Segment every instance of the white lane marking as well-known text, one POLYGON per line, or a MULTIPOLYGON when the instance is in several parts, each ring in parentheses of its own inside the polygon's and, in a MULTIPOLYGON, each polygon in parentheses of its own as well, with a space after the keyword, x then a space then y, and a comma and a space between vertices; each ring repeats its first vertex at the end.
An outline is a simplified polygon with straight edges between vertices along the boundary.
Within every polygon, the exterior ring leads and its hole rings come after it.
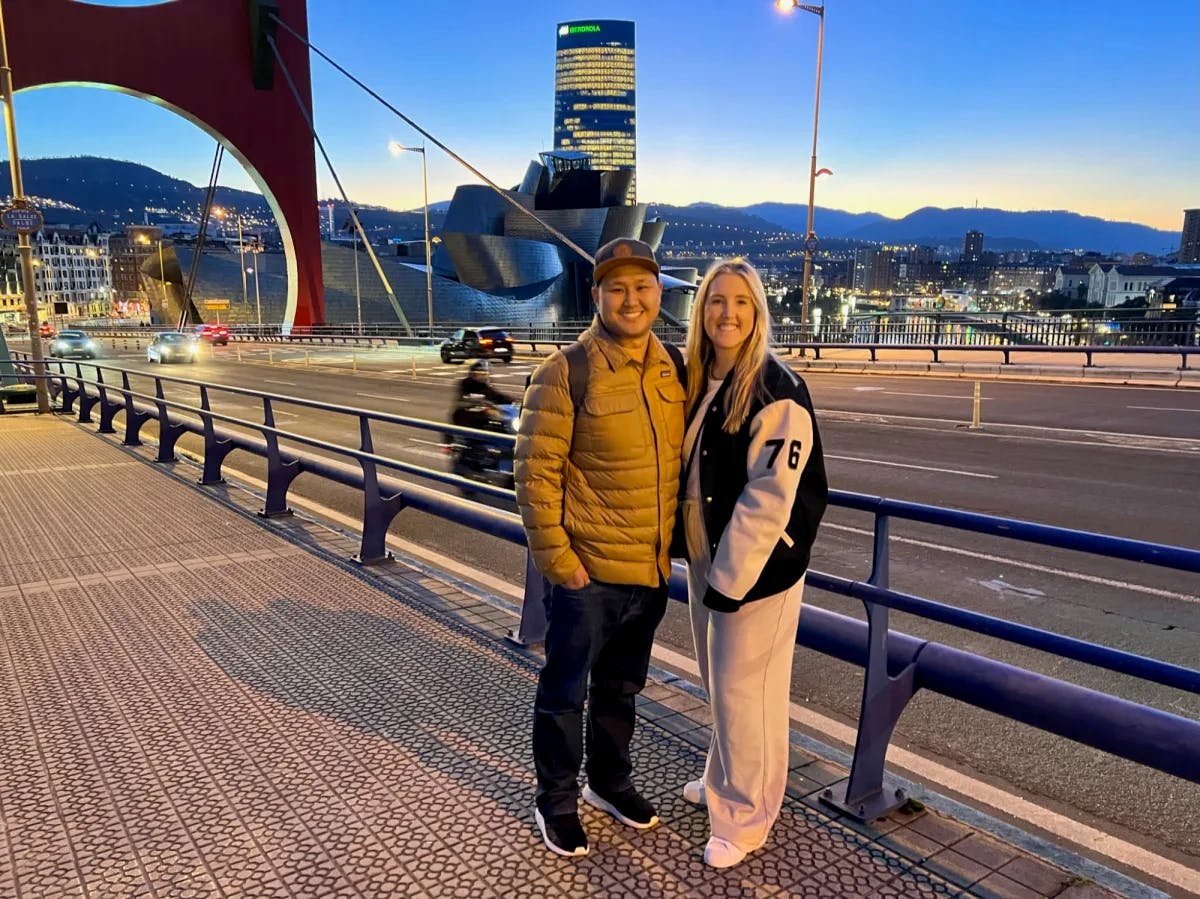
POLYGON ((391 395, 381 395, 361 392, 356 394, 355 396, 400 402, 410 402, 409 398, 391 395))
MULTIPOLYGON (((1194 891, 1200 888, 1200 871, 1184 866, 1109 834, 1032 803, 1027 800, 891 743, 887 752, 886 763, 905 770, 916 779, 959 793, 972 805, 984 805, 1114 860, 1118 860, 1170 883, 1194 891)), ((791 701, 789 711, 792 721, 846 747, 854 747, 857 736, 856 729, 791 701)), ((653 657, 686 673, 699 682, 699 670, 696 662, 689 657, 655 643, 653 657)))
POLYGON ((288 386, 296 386, 298 385, 294 382, 283 381, 279 380, 263 379, 265 383, 269 383, 274 384, 288 386))
MULTIPOLYGON (((907 537, 891 536, 891 541, 954 554, 1076 580, 1192 603, 1200 603, 1200 596, 1179 593, 1129 582, 1114 580, 1084 573, 1061 569, 946 545, 907 537)), ((867 529, 823 521, 821 527, 868 536, 872 536, 873 532, 867 529)))
POLYGON ((907 392, 884 390, 883 392, 888 395, 899 396, 934 398, 946 398, 962 400, 969 400, 973 398, 965 394, 941 394, 925 393, 907 392))
MULTIPOLYGON (((986 434, 990 436, 1081 446, 1100 446, 1192 455, 1200 451, 1200 443, 1188 438, 1100 431, 1088 429, 1074 429, 1000 422, 995 422, 996 426, 1015 430, 1035 432, 1027 435, 1019 433, 986 434), (1153 445, 1140 445, 1127 442, 1132 441, 1152 441, 1153 445), (1046 432, 1053 436, 1044 436, 1037 432, 1046 432)), ((926 425, 950 425, 958 427, 966 423, 962 420, 900 415, 888 413, 822 408, 818 415, 841 421, 879 425, 889 425, 917 430, 941 430, 926 425)))
POLYGON ((1162 407, 1134 405, 1129 405, 1125 407, 1130 409, 1179 412, 1196 414, 1200 414, 1200 409, 1194 409, 1174 407, 1162 407))
MULTIPOLYGON (((859 392, 866 392, 885 391, 887 387, 879 386, 872 386, 863 385, 851 387, 852 390, 859 392)), ((839 388, 843 387, 843 385, 832 385, 839 388)))
POLYGON ((857 462, 884 466, 905 468, 940 473, 945 473, 983 479, 998 479, 999 475, 984 474, 944 468, 923 466, 870 459, 829 454, 825 454, 825 458, 843 461, 857 462))

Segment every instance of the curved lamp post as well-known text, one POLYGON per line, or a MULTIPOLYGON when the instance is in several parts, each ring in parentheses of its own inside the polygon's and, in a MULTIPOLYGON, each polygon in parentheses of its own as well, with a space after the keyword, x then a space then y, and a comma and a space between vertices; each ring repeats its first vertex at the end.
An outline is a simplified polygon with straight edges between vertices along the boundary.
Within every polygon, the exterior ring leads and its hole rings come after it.
POLYGON ((808 310, 813 256, 818 240, 813 228, 814 216, 815 182, 819 174, 833 174, 827 169, 817 170, 817 143, 822 63, 824 19, 825 6, 801 3, 796 0, 776 0, 775 7, 785 15, 796 9, 802 10, 818 16, 819 21, 815 89, 812 152, 810 165, 809 192, 807 212, 807 227, 804 245, 805 249, 802 288, 801 322, 803 327, 808 322, 808 310))
POLYGON ((424 146, 414 147, 403 146, 396 141, 391 141, 388 146, 389 152, 394 156, 399 156, 401 152, 416 152, 421 153, 424 209, 424 239, 426 263, 426 278, 427 308, 430 340, 432 341, 434 324, 431 258, 431 248, 429 230, 429 208, 427 178, 427 166, 426 151, 424 146))

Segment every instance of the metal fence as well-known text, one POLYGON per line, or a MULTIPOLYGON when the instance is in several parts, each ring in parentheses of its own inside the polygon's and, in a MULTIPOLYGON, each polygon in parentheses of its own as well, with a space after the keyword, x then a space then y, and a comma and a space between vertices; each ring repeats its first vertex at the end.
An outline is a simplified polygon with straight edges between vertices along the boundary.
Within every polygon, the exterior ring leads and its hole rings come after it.
MULTIPOLYGON (((1045 344, 1033 342, 1012 342, 991 338, 958 343, 946 339, 931 339, 933 325, 907 326, 890 330, 887 322, 872 325, 879 340, 871 342, 860 340, 825 340, 833 332, 823 327, 816 341, 810 331, 783 326, 773 334, 773 344, 777 350, 811 353, 819 360, 823 352, 849 350, 865 351, 873 363, 881 351, 918 351, 929 354, 932 361, 938 364, 946 351, 1000 354, 1003 365, 1011 365, 1024 354, 1083 355, 1085 367, 1094 367, 1096 356, 1179 355, 1181 371, 1190 369, 1190 359, 1200 354, 1200 344, 1148 344, 1119 342, 1112 344, 1045 344)), ((474 327, 450 323, 429 329, 414 327, 415 336, 404 335, 397 326, 315 326, 286 333, 278 326, 240 326, 229 329, 232 340, 340 346, 429 346, 444 340, 461 327, 474 327)), ((527 345, 533 353, 572 343, 590 324, 590 320, 505 327, 516 345, 527 345)), ((95 337, 132 340, 139 346, 162 328, 98 329, 90 331, 95 337)), ((658 322, 653 330, 663 341, 681 345, 686 342, 686 332, 665 322, 658 322)))
MULTIPOLYGON (((890 608, 1200 695, 1200 672, 889 589, 889 526, 894 518, 1200 574, 1200 551, 1060 528, 841 491, 831 491, 830 505, 871 513, 875 519, 871 571, 863 581, 810 570, 808 585, 863 601, 866 623, 805 603, 797 636, 798 644, 866 667, 856 746, 849 778, 824 790, 823 800, 859 819, 875 818, 907 798, 886 775, 884 761, 893 730, 904 708, 918 690, 927 689, 1200 784, 1200 722, 889 629, 890 608)), ((98 422, 99 433, 117 433, 117 417, 123 415, 124 444, 139 445, 141 427, 154 420, 159 430, 157 461, 173 462, 178 438, 187 432, 203 437, 203 484, 220 483, 224 459, 236 448, 267 460, 267 489, 262 515, 286 514, 288 489, 296 476, 305 471, 363 491, 362 539, 357 559, 365 564, 387 560, 386 533, 397 513, 412 507, 523 545, 525 538, 518 516, 387 476, 396 471, 510 500, 513 493, 386 457, 374 451, 373 425, 388 424, 463 434, 493 443, 511 444, 511 437, 383 413, 156 374, 133 373, 152 382, 148 390, 134 390, 130 371, 105 365, 54 360, 48 377, 63 414, 77 413, 79 422, 98 422), (360 436, 358 447, 339 445, 281 429, 275 422, 275 406, 281 403, 342 415, 355 423, 360 436), (262 421, 237 418, 213 409, 212 396, 223 393, 255 398, 262 404, 262 421), (165 383, 197 390, 196 404, 165 399, 165 383)), ((672 598, 686 601, 686 577, 678 565, 669 584, 672 598)), ((537 613, 537 591, 525 602, 526 613, 537 613)))

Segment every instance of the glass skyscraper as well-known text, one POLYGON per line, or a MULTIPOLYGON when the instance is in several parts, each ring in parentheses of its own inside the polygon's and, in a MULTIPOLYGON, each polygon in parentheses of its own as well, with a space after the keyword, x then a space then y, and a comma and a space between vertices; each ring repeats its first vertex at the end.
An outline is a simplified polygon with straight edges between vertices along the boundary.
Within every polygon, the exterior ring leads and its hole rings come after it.
MULTIPOLYGON (((602 170, 636 169, 635 26, 632 21, 583 20, 558 24, 556 55, 554 149, 587 152, 592 158, 593 169, 602 170)), ((626 203, 636 203, 636 175, 631 183, 626 203)))

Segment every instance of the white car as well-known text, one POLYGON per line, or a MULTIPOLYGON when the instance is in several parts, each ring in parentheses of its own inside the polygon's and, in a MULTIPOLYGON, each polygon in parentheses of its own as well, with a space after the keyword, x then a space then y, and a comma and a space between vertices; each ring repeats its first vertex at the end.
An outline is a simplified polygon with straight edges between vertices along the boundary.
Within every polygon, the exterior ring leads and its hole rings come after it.
POLYGON ((147 361, 161 363, 175 362, 184 363, 195 363, 198 346, 193 336, 176 331, 167 331, 158 333, 147 347, 147 361))

